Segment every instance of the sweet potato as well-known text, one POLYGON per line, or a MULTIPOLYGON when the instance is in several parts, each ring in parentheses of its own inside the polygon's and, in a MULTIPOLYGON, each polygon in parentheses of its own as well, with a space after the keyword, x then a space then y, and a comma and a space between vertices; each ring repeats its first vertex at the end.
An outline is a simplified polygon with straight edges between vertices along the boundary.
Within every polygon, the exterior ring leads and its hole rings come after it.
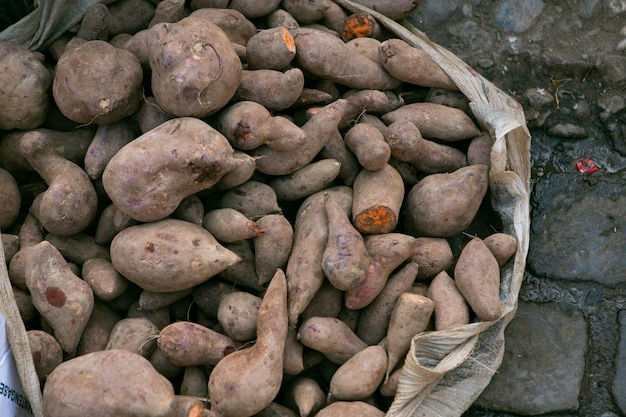
POLYGON ((437 139, 452 142, 473 138, 481 133, 478 128, 466 113, 459 109, 437 104, 424 102, 407 104, 387 113, 382 116, 383 121, 389 125, 394 122, 400 120, 408 120, 417 126, 423 137, 431 139, 437 139))
POLYGON ((445 270, 449 270, 454 264, 454 258, 450 244, 445 238, 431 237, 418 237, 415 241, 410 259, 419 265, 419 268, 416 280, 427 280, 432 278, 440 272, 445 270))
POLYGON ((159 330, 156 325, 146 318, 125 318, 116 323, 112 330, 105 349, 124 349, 139 354, 144 357, 149 357, 156 347, 157 337, 159 334, 159 330))
POLYGON ((380 234, 392 232, 397 225, 404 196, 404 181, 398 172, 387 163, 384 167, 376 171, 371 171, 364 169, 358 174, 353 184, 354 196, 352 211, 352 221, 357 230, 365 234, 380 234))
POLYGON ((140 63, 136 56, 127 50, 116 48, 103 40, 84 41, 82 44, 68 50, 62 55, 57 63, 52 88, 55 102, 63 114, 73 121, 83 124, 109 124, 114 123, 136 112, 140 105, 143 74, 140 63))
POLYGON ((284 72, 268 69, 244 70, 241 76, 241 80, 236 92, 236 99, 254 101, 273 111, 277 111, 285 109, 293 105, 298 99, 304 87, 304 75, 301 69, 297 68, 291 68, 284 72))
POLYGON ((240 240, 253 238, 258 236, 262 233, 255 222, 251 220, 242 213, 232 208, 220 208, 212 210, 205 214, 202 221, 202 226, 207 230, 219 241, 230 243, 240 240))
POLYGON ((154 97, 146 97, 135 115, 135 116, 142 134, 156 127, 162 123, 172 118, 172 116, 164 112, 156 103, 154 97))
POLYGON ((323 147, 337 127, 346 110, 347 102, 340 99, 324 107, 309 120, 302 127, 306 134, 306 145, 296 150, 290 151, 278 151, 266 146, 259 147, 250 153, 257 158, 257 170, 265 174, 272 175, 284 175, 289 174, 305 166, 313 160, 323 147))
POLYGON ((272 402, 266 407, 262 410, 254 415, 254 417, 300 417, 295 412, 288 408, 276 402, 272 402))
POLYGON ((48 416, 81 417, 87 414, 113 415, 121 417, 168 417, 173 415, 175 408, 174 389, 170 381, 156 371, 148 360, 137 354, 124 350, 106 350, 91 353, 68 360, 55 368, 46 381, 43 392, 44 415, 48 416), (94 395, 95 392, 108 394, 104 395, 94 395))
POLYGON ((285 342, 283 358, 283 373, 286 375, 292 376, 300 374, 305 368, 304 351, 304 347, 297 338, 297 328, 289 328, 285 342))
POLYGON ((273 28, 276 27, 284 27, 290 30, 298 28, 299 24, 293 16, 288 12, 283 9, 279 8, 270 12, 266 17, 269 27, 273 28))
POLYGON ((293 37, 287 29, 283 26, 279 27, 262 30, 250 38, 246 45, 246 59, 249 69, 264 69, 281 70, 287 67, 295 57, 296 51, 293 37))
POLYGON ((454 171, 468 164, 466 155, 459 149, 432 141, 424 139, 419 130, 414 124, 407 120, 399 120, 389 125, 385 133, 384 139, 390 147, 392 156, 398 160, 408 162, 422 172, 428 174, 454 171))
POLYGON ((408 292, 405 292, 398 298, 391 315, 387 332, 386 343, 388 358, 386 377, 388 379, 393 369, 406 355, 409 350, 412 339, 417 334, 426 330, 435 307, 435 303, 429 298, 408 292))
POLYGON ((19 129, 31 129, 39 127, 46 119, 49 106, 49 88, 52 82, 52 76, 43 63, 44 59, 43 55, 36 52, 32 52, 22 45, 6 42, 0 42, 0 54, 3 58, 0 68, 4 77, 0 83, 0 129, 4 130, 19 129))
POLYGON ((340 6, 336 3, 332 1, 328 2, 328 6, 319 22, 326 27, 338 33, 341 33, 343 29, 343 24, 344 20, 348 17, 348 13, 340 6))
POLYGON ((185 321, 179 321, 171 324, 162 329, 158 337, 157 342, 158 349, 171 364, 178 366, 215 365, 228 355, 235 351, 241 345, 229 337, 196 323, 185 321))
POLYGON ((263 285, 269 282, 277 268, 284 269, 287 263, 291 250, 293 239, 293 227, 287 218, 280 214, 268 214, 258 219, 256 224, 260 232, 253 240, 255 264, 256 271, 259 279, 258 284, 263 285))
POLYGON ((54 331, 54 336, 60 344, 65 352, 71 354, 75 353, 79 340, 93 309, 94 299, 93 293, 88 285, 72 272, 62 255, 48 241, 43 241, 38 244, 24 249, 20 251, 22 259, 26 266, 24 273, 26 284, 31 294, 33 305, 54 331))
POLYGON ((494 138, 487 131, 471 139, 467 151, 468 165, 479 164, 484 164, 490 166, 491 164, 491 150, 494 143, 494 138))
POLYGON ((93 238, 94 242, 99 245, 104 245, 109 244, 118 232, 130 226, 137 224, 138 222, 128 215, 117 208, 113 203, 103 209, 98 220, 93 238))
POLYGON ((343 128, 354 122, 359 120, 360 117, 367 112, 377 112, 386 113, 398 108, 403 104, 403 101, 391 91, 382 91, 369 88, 363 90, 353 89, 349 90, 340 97, 348 102, 348 106, 345 114, 340 123, 340 127, 343 128))
POLYGON ((326 159, 332 159, 337 160, 340 164, 340 168, 338 176, 346 185, 350 186, 353 184, 354 180, 362 168, 359 163, 356 157, 348 148, 339 130, 335 129, 329 136, 328 140, 319 153, 319 156, 326 159))
POLYGON ((397 87, 400 82, 387 73, 380 65, 360 55, 349 48, 345 44, 339 37, 318 29, 300 28, 294 31, 294 38, 296 46, 296 58, 300 66, 316 76, 327 79, 351 88, 385 90, 397 87))
POLYGON ((457 260, 454 270, 454 279, 457 287, 476 315, 483 320, 496 320, 502 315, 502 307, 499 296, 500 288, 500 268, 496 259, 482 239, 475 237, 464 246, 457 260))
POLYGON ((221 271, 220 276, 225 279, 240 287, 244 287, 256 291, 260 291, 264 289, 259 283, 259 279, 256 272, 254 248, 251 240, 246 239, 230 243, 222 243, 225 248, 238 256, 240 261, 228 267, 221 271))
POLYGON ((105 303, 95 299, 92 313, 82 333, 76 352, 77 356, 80 356, 89 353, 104 350, 109 340, 111 332, 116 323, 122 319, 122 315, 108 307, 105 303))
POLYGON ((326 193, 332 193, 332 198, 337 198, 343 208, 347 210, 352 203, 351 190, 346 186, 313 194, 304 201, 296 214, 293 239, 292 251, 288 261, 286 271, 289 296, 288 314, 290 327, 293 328, 297 326, 299 316, 304 310, 322 284, 325 278, 322 266, 323 255, 328 237, 327 219, 324 200, 326 193))
POLYGON ((184 290, 166 293, 160 293, 143 290, 139 296, 138 305, 141 310, 156 310, 167 307, 191 294, 192 288, 184 290))
POLYGON ((276 193, 269 185, 259 181, 251 180, 229 190, 223 194, 220 201, 221 207, 234 209, 242 213, 247 217, 253 220, 259 217, 271 214, 281 213, 282 211, 278 203, 276 193))
POLYGON ((387 165, 391 156, 391 149, 382 133, 374 126, 364 123, 358 123, 345 133, 344 138, 346 145, 354 154, 362 167, 370 171, 376 171, 381 169, 387 165))
POLYGON ((257 319, 262 299, 246 291, 234 291, 223 296, 220 301, 217 314, 217 318, 225 333, 235 341, 244 342, 250 341, 256 339, 257 323, 257 319))
POLYGON ((200 198, 197 194, 193 194, 184 198, 172 214, 172 217, 190 222, 198 225, 202 225, 204 214, 204 204, 200 198))
POLYGON ((369 305, 362 309, 358 320, 356 332, 357 336, 370 345, 377 344, 385 337, 391 316, 398 300, 403 293, 410 291, 419 269, 418 263, 410 262, 389 277, 383 289, 369 305))
POLYGON ((29 342, 36 373, 40 381, 43 382, 54 368, 63 362, 63 352, 60 345, 53 336, 46 332, 41 330, 28 330, 26 333, 29 342))
POLYGON ((3 205, 0 209, 0 230, 5 230, 14 223, 18 216, 21 208, 21 195, 16 181, 12 175, 6 170, 0 167, 0 201, 3 201, 3 205))
POLYGON ((110 259, 108 247, 97 244, 91 235, 82 232, 69 236, 61 236, 49 233, 44 238, 55 246, 67 260, 81 266, 87 261, 94 258, 105 259, 110 259))
POLYGON ((107 6, 110 14, 109 23, 109 35, 113 36, 120 33, 135 33, 146 28, 153 17, 155 12, 155 6, 150 0, 118 0, 107 6))
POLYGON ((244 152, 235 150, 233 157, 236 161, 236 165, 234 169, 228 172, 220 178, 220 180, 215 184, 214 189, 223 190, 231 189, 243 184, 252 178, 256 170, 256 159, 244 152))
POLYGON ((373 235, 365 237, 365 242, 368 253, 370 256, 370 264, 367 275, 361 284, 347 291, 345 297, 345 306, 351 309, 360 309, 370 304, 383 289, 391 272, 408 259, 411 253, 415 238, 406 234, 398 233, 387 233, 385 234, 373 235))
POLYGON ((344 322, 336 318, 330 317, 311 317, 302 323, 298 332, 298 338, 303 345, 320 352, 329 360, 333 363, 340 365, 344 363, 358 352, 366 348, 367 344, 358 337, 344 322))
POLYGON ((322 284, 300 316, 302 321, 304 321, 311 317, 337 317, 341 310, 343 305, 343 292, 335 287, 326 279, 322 284))
POLYGON ((339 174, 340 168, 340 163, 333 159, 321 159, 321 160, 313 162, 287 175, 277 177, 269 181, 269 185, 273 188, 279 201, 294 201, 302 199, 316 192, 323 190, 333 182, 339 174))
POLYGON ((108 30, 110 15, 109 11, 106 5, 101 3, 96 3, 86 11, 81 21, 80 26, 76 34, 76 37, 86 40, 101 40, 106 41, 109 37, 108 30))
POLYGON ((453 90, 459 89, 456 85, 441 68, 423 51, 410 45, 403 40, 399 39, 388 39, 381 43, 379 50, 379 56, 383 66, 392 76, 404 82, 416 85, 427 87, 441 88, 453 90))
POLYGON ((348 216, 336 202, 326 195, 324 200, 328 223, 328 238, 322 259, 322 268, 326 277, 335 288, 345 291, 360 285, 366 277, 370 262, 369 256, 362 236, 352 225, 348 216))
POLYGON ((406 211, 405 224, 409 232, 418 236, 449 237, 461 232, 470 225, 476 214, 488 189, 488 167, 484 165, 470 165, 449 173, 430 174, 410 189, 406 198, 405 207, 406 211))
POLYGON ((435 322, 435 330, 444 330, 469 323, 469 307, 463 296, 459 291, 453 279, 444 270, 434 277, 427 291, 427 297, 435 302, 434 312, 435 322))
POLYGON ((252 347, 236 351, 222 359, 213 369, 209 378, 209 395, 212 410, 216 417, 243 417, 253 415, 269 405, 277 395, 280 389, 283 377, 283 353, 288 330, 287 309, 287 287, 284 273, 279 269, 270 282, 261 303, 257 321, 257 341, 252 347))
POLYGON ((157 3, 154 15, 150 21, 148 28, 150 28, 158 23, 165 22, 173 23, 178 21, 185 17, 189 12, 185 10, 185 0, 164 0, 157 3))
POLYGON ((103 301, 109 301, 114 299, 123 294, 126 290, 128 286, 128 281, 120 274, 115 269, 113 265, 109 260, 100 258, 92 258, 83 263, 82 268, 81 277, 91 288, 94 293, 94 296, 103 301))
POLYGON ((220 112, 218 123, 218 128, 224 135, 235 149, 242 150, 251 150, 265 144, 275 149, 287 151, 296 149, 305 143, 305 132, 287 118, 280 116, 273 117, 269 111, 262 105, 253 101, 240 101, 220 112))
MULTIPOLYGON (((207 20, 216 25, 225 32, 232 43, 242 46, 246 45, 251 37, 257 33, 257 29, 251 21, 238 10, 234 8, 227 8, 226 5, 206 5, 201 7, 198 3, 195 8, 192 3, 192 11, 190 15, 207 20)), ((205 4, 208 1, 204 0, 205 4)))
POLYGON ((199 398, 208 398, 208 378, 207 374, 202 366, 186 366, 181 383, 180 390, 181 395, 187 395, 199 398))
POLYGON ((63 236, 69 236, 82 231, 95 219, 98 199, 95 189, 87 175, 82 168, 58 154, 52 147, 44 133, 33 131, 24 135, 20 142, 20 149, 29 162, 33 166, 48 185, 48 189, 37 196, 31 207, 31 212, 40 222, 43 227, 50 232, 63 236))
POLYGON ((84 161, 85 170, 91 179, 97 179, 101 177, 106 165, 114 155, 120 149, 131 141, 135 139, 135 135, 130 125, 127 120, 122 120, 112 124, 103 125, 99 126, 87 150, 84 161))
POLYGON ((329 389, 329 398, 336 400, 358 401, 366 399, 375 392, 385 377, 385 371, 387 367, 387 354, 384 347, 377 345, 373 345, 365 348, 357 353, 338 368, 331 378, 329 389))
POLYGON ((363 12, 355 13, 347 17, 344 21, 342 33, 342 39, 346 42, 356 38, 377 38, 381 36, 381 27, 371 14, 363 12))
POLYGON ((158 292, 170 292, 190 288, 205 281, 239 261, 239 257, 219 244, 211 234, 198 225, 175 219, 166 219, 161 221, 132 226, 120 232, 111 242, 111 260, 115 268, 126 278, 146 290, 158 292))
POLYGON ((162 219, 171 214, 185 197, 212 186, 226 173, 236 167, 239 162, 233 157, 234 151, 225 137, 206 123, 196 118, 184 117, 170 120, 147 132, 120 149, 107 164, 102 176, 103 185, 109 197, 118 208, 137 220, 146 222, 162 219))
POLYGON ((18 252, 20 245, 19 236, 14 234, 1 233, 2 247, 4 251, 5 258, 5 262, 8 264, 13 256, 18 252))
POLYGON ((288 12, 301 24, 308 24, 316 22, 320 20, 329 6, 329 0, 282 0, 280 4, 281 7, 288 12))
POLYGON ((45 135, 53 148, 58 154, 74 163, 78 165, 82 165, 86 156, 87 149, 91 143, 97 128, 89 125, 88 127, 76 128, 72 131, 59 131, 47 128, 39 128, 25 131, 21 130, 14 130, 5 134, 0 142, 0 162, 5 169, 14 174, 18 171, 33 171, 34 169, 23 154, 20 147, 20 143, 25 135, 30 135, 32 131, 39 132, 45 135))
POLYGON ((494 256, 497 261, 499 266, 502 267, 515 253, 517 249, 517 241, 514 236, 504 233, 493 233, 483 239, 483 242, 494 256))
POLYGON ((138 301, 136 299, 128 308, 126 314, 126 318, 136 318, 147 319, 153 323, 159 330, 161 330, 171 323, 172 323, 170 311, 169 307, 159 308, 161 309, 146 310, 140 309, 138 301))
POLYGON ((326 403, 326 395, 318 383, 314 379, 306 377, 300 376, 289 382, 286 388, 284 403, 293 410, 297 411, 300 417, 314 416, 326 403))
POLYGON ((338 401, 328 405, 320 410, 316 415, 316 417, 336 417, 349 416, 372 417, 384 417, 385 413, 378 408, 363 401, 338 401))
POLYGON ((366 57, 372 61, 380 64, 379 53, 378 51, 381 44, 380 40, 370 37, 358 37, 353 39, 346 41, 346 45, 351 48, 358 53, 366 57))
POLYGON ((160 107, 169 113, 178 116, 206 117, 225 106, 233 96, 240 82, 243 69, 241 62, 225 32, 216 25, 201 17, 189 16, 175 23, 160 23, 149 29, 148 48, 152 73, 151 83, 153 95, 160 107))

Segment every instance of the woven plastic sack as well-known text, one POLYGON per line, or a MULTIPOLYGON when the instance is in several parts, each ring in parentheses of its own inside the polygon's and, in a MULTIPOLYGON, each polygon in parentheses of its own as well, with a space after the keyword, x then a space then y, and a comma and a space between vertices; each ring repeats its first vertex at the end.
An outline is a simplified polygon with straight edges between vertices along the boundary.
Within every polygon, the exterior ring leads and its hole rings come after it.
POLYGON ((471 68, 463 61, 451 52, 433 42, 407 20, 395 22, 376 12, 351 1, 334 0, 340 5, 354 12, 368 12, 398 37, 427 53, 448 75, 470 102, 470 109, 482 128, 490 133, 495 140, 492 150, 489 183, 492 198, 491 205, 501 218, 504 228, 503 232, 515 236, 518 242, 518 249, 514 259, 501 270, 500 298, 503 306, 502 316, 497 321, 473 323, 448 330, 421 333, 414 338, 404 366, 395 398, 386 417, 450 417, 459 416, 470 407, 488 384, 500 365, 504 354, 504 330, 515 314, 519 292, 524 272, 529 241, 530 137, 521 105, 471 68))
POLYGON ((34 2, 36 8, 30 13, 17 22, 0 32, 0 41, 4 41, 21 44, 32 50, 44 49, 53 41, 73 26, 80 22, 87 10, 96 3, 102 0, 36 0, 34 2))

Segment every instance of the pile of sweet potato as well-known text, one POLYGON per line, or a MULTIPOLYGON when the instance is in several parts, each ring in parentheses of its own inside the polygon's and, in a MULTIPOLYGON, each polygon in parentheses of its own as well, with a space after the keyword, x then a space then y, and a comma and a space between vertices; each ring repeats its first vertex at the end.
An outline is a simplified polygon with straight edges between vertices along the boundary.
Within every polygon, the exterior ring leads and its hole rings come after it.
MULTIPOLYGON (((392 400, 405 357, 415 334, 500 318, 500 269, 516 252, 516 239, 501 232, 500 220, 489 210, 489 172, 492 137, 476 125, 465 98, 443 71, 423 53, 377 25, 370 15, 355 15, 329 0, 220 1, 216 0, 119 0, 94 6, 77 27, 38 53, 13 44, 0 44, 3 72, 0 82, 0 226, 13 291, 28 332, 47 417, 88 415, 147 416, 382 416, 392 400)), ((375 9, 397 20, 415 9, 417 1, 375 1, 375 9)))

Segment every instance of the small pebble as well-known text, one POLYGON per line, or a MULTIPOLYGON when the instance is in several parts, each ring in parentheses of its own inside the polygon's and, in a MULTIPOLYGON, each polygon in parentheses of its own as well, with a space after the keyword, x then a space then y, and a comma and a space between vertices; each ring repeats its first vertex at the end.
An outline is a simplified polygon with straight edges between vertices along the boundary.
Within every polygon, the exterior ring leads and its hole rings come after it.
POLYGON ((547 129, 547 133, 553 136, 565 138, 570 139, 582 139, 587 137, 587 133, 585 128, 571 123, 559 123, 547 129))

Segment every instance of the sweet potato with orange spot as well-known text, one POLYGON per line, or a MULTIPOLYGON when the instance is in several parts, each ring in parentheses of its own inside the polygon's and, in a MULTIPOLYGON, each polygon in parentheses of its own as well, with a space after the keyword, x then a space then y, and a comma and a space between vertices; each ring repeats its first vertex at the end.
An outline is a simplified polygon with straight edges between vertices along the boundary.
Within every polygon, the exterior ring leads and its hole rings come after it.
POLYGON ((357 176, 353 185, 354 199, 352 209, 352 220, 356 229, 365 234, 381 234, 393 231, 397 225, 404 196, 404 183, 399 173, 387 163, 383 168, 376 171, 362 170, 357 176))
POLYGON ((295 57, 296 53, 295 43, 292 35, 286 28, 282 27, 270 28, 259 31, 257 34, 250 38, 246 46, 246 60, 249 69, 266 69, 281 70, 288 66, 295 57))

